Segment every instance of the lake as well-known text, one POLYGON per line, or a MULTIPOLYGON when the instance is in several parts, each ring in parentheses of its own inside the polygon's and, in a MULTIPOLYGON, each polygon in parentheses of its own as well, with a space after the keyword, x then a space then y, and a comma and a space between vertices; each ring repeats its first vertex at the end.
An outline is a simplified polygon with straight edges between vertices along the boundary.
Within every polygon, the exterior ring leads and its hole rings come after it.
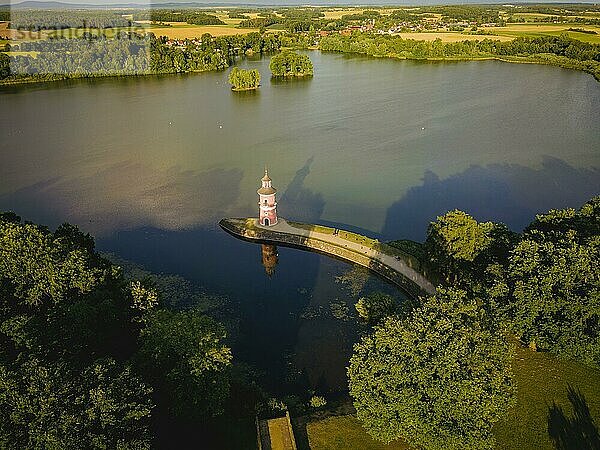
POLYGON ((423 239, 429 222, 450 209, 461 208, 481 220, 501 220, 518 232, 537 214, 551 208, 576 207, 600 191, 600 84, 587 74, 548 66, 507 64, 499 62, 421 63, 309 52, 315 67, 315 77, 304 80, 269 80, 268 58, 246 58, 239 65, 260 70, 264 82, 258 92, 230 92, 226 72, 157 77, 81 80, 0 89, 2 140, 0 144, 0 210, 13 210, 28 220, 55 226, 67 220, 96 236, 98 248, 139 264, 153 272, 179 275, 210 292, 228 297, 233 311, 236 356, 260 368, 274 391, 305 383, 321 391, 343 390, 347 359, 359 331, 352 306, 361 295, 374 290, 395 291, 391 286, 340 261, 293 249, 279 248, 278 262, 272 277, 265 274, 260 246, 231 238, 215 225, 220 218, 257 215, 256 192, 266 164, 278 193, 279 215, 293 220, 332 224, 383 239, 423 239))

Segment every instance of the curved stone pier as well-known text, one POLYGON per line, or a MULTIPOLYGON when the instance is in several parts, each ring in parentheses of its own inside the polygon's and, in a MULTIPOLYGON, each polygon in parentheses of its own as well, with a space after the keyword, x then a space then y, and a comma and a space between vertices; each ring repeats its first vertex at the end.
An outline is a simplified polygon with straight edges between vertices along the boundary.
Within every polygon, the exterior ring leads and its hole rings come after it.
POLYGON ((367 237, 343 230, 338 230, 324 226, 289 222, 281 218, 276 225, 267 227, 260 225, 257 218, 230 218, 221 220, 219 224, 225 231, 239 238, 251 241, 259 241, 310 250, 329 255, 364 266, 397 285, 410 295, 414 297, 431 294, 435 291, 435 286, 428 280, 419 263, 415 258, 395 248, 367 237))

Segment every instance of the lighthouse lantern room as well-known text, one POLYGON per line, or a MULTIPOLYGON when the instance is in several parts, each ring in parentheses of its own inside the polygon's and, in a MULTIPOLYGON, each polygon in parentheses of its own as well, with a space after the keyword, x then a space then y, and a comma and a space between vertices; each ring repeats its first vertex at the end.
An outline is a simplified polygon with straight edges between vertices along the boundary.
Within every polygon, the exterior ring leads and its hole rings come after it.
POLYGON ((277 203, 275 199, 276 189, 272 187, 272 182, 268 174, 267 168, 265 168, 264 176, 261 180, 261 186, 257 192, 259 196, 259 223, 264 226, 272 226, 277 224, 277 214, 276 209, 277 203))

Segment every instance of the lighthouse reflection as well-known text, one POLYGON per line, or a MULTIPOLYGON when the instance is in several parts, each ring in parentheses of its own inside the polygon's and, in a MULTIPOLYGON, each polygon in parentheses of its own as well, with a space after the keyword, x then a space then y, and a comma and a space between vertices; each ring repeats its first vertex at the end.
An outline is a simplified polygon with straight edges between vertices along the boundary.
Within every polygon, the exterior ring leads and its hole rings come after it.
POLYGON ((273 275, 278 261, 278 257, 277 248, 275 245, 267 244, 261 244, 262 260, 262 265, 264 266, 266 274, 270 277, 273 275))

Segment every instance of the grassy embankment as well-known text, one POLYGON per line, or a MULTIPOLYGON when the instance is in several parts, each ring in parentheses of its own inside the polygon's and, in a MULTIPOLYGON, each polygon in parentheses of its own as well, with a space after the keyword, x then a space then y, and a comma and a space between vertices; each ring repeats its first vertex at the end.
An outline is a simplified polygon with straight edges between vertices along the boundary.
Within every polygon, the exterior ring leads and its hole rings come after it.
MULTIPOLYGON (((600 384, 600 370, 591 368, 573 361, 562 360, 548 353, 534 352, 519 345, 513 362, 514 378, 517 388, 517 405, 509 412, 509 416, 504 422, 497 424, 494 430, 498 449, 509 450, 550 450, 554 448, 548 432, 548 416, 550 408, 555 404, 563 410, 565 417, 572 418, 575 410, 566 396, 569 385, 583 394, 596 427, 600 427, 600 392, 597 388, 600 384)), ((350 449, 373 450, 407 450, 411 447, 401 442, 395 442, 385 445, 371 439, 354 416, 337 416, 311 422, 307 424, 307 434, 312 450, 335 450, 350 449)))

